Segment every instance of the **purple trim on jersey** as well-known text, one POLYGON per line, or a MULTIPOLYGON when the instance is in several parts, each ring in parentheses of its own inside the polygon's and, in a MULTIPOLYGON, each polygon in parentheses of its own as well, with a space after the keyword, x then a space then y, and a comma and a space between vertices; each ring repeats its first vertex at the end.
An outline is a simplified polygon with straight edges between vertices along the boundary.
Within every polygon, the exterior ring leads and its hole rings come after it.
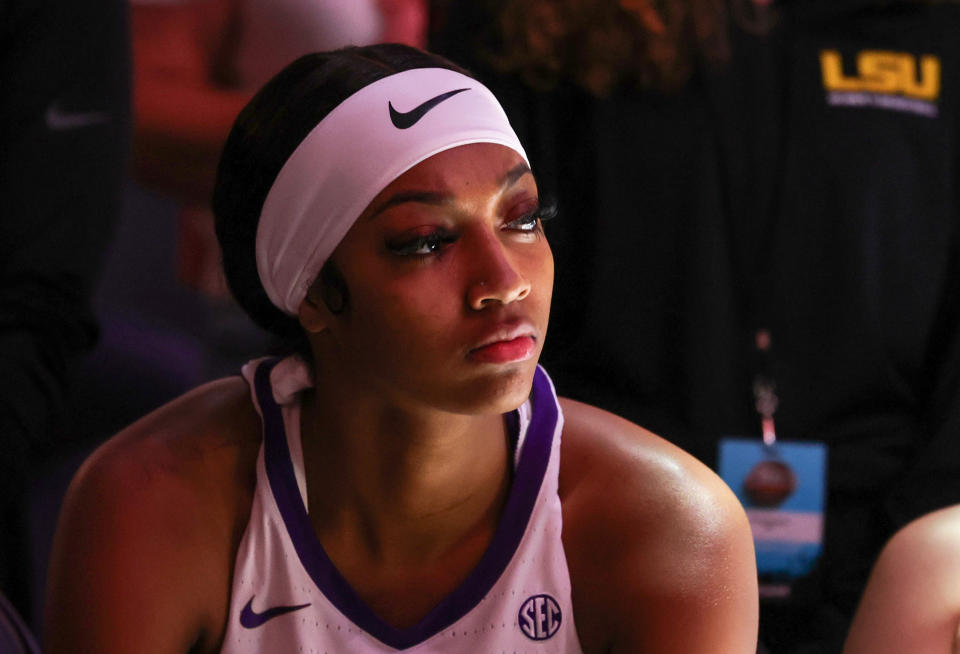
MULTIPOLYGON (((549 462, 559 410, 546 374, 538 365, 531 393, 532 416, 508 497, 492 541, 476 567, 462 584, 442 601, 416 625, 406 629, 397 629, 381 620, 360 598, 331 562, 317 538, 300 496, 287 444, 280 407, 274 402, 269 376, 275 362, 261 363, 255 373, 255 387, 264 423, 264 448, 265 466, 271 489, 291 540, 302 564, 319 589, 334 606, 363 630, 394 649, 406 649, 424 641, 448 627, 472 610, 490 590, 503 573, 520 543, 533 510, 549 462)), ((512 441, 516 442, 519 421, 509 413, 506 420, 512 441)))

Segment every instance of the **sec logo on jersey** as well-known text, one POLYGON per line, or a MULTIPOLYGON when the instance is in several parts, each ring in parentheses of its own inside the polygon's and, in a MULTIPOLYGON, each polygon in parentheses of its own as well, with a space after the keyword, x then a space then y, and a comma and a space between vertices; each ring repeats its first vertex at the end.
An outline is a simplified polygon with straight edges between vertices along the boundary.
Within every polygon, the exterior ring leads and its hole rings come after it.
POLYGON ((560 606, 553 597, 547 594, 539 594, 530 597, 524 602, 518 613, 518 625, 525 636, 536 641, 547 640, 555 634, 561 625, 562 616, 560 606))

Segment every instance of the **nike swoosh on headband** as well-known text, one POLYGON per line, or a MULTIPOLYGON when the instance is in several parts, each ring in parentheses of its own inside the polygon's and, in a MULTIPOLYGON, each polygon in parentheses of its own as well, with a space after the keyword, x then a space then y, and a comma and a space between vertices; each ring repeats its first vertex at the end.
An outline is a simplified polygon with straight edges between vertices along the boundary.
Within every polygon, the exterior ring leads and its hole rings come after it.
POLYGON ((457 94, 469 90, 469 88, 462 88, 449 91, 439 95, 424 102, 408 112, 399 112, 393 107, 392 102, 388 102, 390 117, 393 124, 397 129, 408 129, 418 122, 425 114, 442 102, 457 94))
POLYGON ((290 606, 279 606, 270 608, 260 613, 255 612, 252 608, 252 604, 254 597, 251 598, 242 610, 239 619, 241 626, 248 629, 256 628, 261 626, 272 618, 308 607, 309 603, 300 605, 290 606))

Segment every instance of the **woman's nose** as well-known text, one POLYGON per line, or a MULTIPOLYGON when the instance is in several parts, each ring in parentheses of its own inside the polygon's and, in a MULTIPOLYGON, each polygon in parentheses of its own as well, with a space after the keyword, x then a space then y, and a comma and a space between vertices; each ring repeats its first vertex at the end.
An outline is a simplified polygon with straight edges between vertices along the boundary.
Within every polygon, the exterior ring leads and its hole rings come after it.
POLYGON ((481 310, 492 304, 500 304, 505 305, 525 298, 531 292, 531 284, 516 266, 509 252, 496 234, 488 233, 478 237, 473 253, 476 263, 472 279, 468 290, 467 301, 471 309, 481 310))

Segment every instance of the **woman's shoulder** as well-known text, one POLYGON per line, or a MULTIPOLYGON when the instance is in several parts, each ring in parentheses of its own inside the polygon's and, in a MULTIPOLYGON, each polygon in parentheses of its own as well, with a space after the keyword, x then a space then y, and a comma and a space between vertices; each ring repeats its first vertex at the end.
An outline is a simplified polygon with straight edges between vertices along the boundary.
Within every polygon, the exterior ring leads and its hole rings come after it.
POLYGON ((122 643, 125 634, 141 643, 170 644, 172 651, 185 651, 197 644, 202 651, 219 637, 218 630, 225 618, 226 596, 235 553, 248 516, 255 482, 255 464, 259 446, 259 422, 245 382, 238 377, 210 382, 157 409, 101 445, 82 465, 65 496, 51 561, 49 615, 53 624, 48 635, 66 651, 78 629, 95 641, 98 633, 112 634, 102 642, 122 643), (83 616, 84 597, 113 598, 112 611, 93 611, 83 616), (156 607, 154 629, 144 629, 135 618, 137 604, 156 607), (75 573, 78 561, 83 561, 84 574, 75 573))
POLYGON ((255 455, 260 443, 259 422, 246 382, 239 377, 231 377, 209 382, 167 403, 135 422, 97 448, 85 462, 76 476, 75 483, 109 483, 113 478, 123 482, 127 488, 161 484, 186 488, 210 485, 222 481, 216 478, 255 455))
POLYGON ((927 559, 932 556, 941 559, 949 559, 960 569, 960 558, 957 554, 960 543, 960 505, 953 505, 924 515, 910 522, 896 533, 884 550, 884 554, 894 557, 910 557, 918 555, 927 559))
POLYGON ((935 511, 914 520, 896 532, 883 549, 872 570, 842 651, 846 654, 900 652, 955 651, 958 639, 957 625, 960 613, 960 504, 935 511))
POLYGON ((564 421, 561 457, 560 494, 563 509, 564 543, 571 572, 579 630, 584 639, 595 643, 611 636, 621 651, 747 651, 756 646, 757 591, 752 537, 744 511, 732 492, 710 469, 679 448, 643 428, 603 410, 568 399, 561 399, 564 421))
POLYGON ((701 462, 670 442, 643 428, 603 409, 565 398, 560 399, 564 416, 563 447, 561 462, 561 492, 574 496, 581 494, 588 496, 591 502, 608 505, 626 515, 645 519, 667 511, 679 527, 685 518, 696 518, 691 528, 702 530, 721 526, 704 518, 711 516, 745 521, 742 507, 733 494, 718 476, 701 462))
POLYGON ((915 519, 896 532, 881 552, 872 574, 877 583, 904 590, 912 586, 922 588, 928 602, 947 609, 956 617, 960 617, 960 505, 954 505, 931 512, 915 519))
POLYGON ((209 382, 173 400, 140 419, 98 447, 81 466, 68 491, 67 501, 81 501, 90 497, 111 497, 109 506, 97 501, 96 510, 113 510, 115 519, 124 519, 128 511, 138 520, 148 515, 156 521, 182 525, 192 521, 207 529, 221 521, 245 517, 255 482, 255 464, 260 442, 260 423, 245 381, 238 376, 209 382))
POLYGON ((921 587, 928 601, 956 613, 960 610, 960 509, 960 505, 953 505, 924 515, 911 521, 896 532, 882 550, 874 567, 868 587, 876 586, 891 590, 905 591, 912 587, 921 587))
POLYGON ((960 505, 954 505, 931 512, 913 520, 897 531, 882 550, 873 570, 871 584, 904 590, 912 585, 924 588, 927 598, 933 603, 938 604, 955 612, 960 610, 960 532, 960 505))

